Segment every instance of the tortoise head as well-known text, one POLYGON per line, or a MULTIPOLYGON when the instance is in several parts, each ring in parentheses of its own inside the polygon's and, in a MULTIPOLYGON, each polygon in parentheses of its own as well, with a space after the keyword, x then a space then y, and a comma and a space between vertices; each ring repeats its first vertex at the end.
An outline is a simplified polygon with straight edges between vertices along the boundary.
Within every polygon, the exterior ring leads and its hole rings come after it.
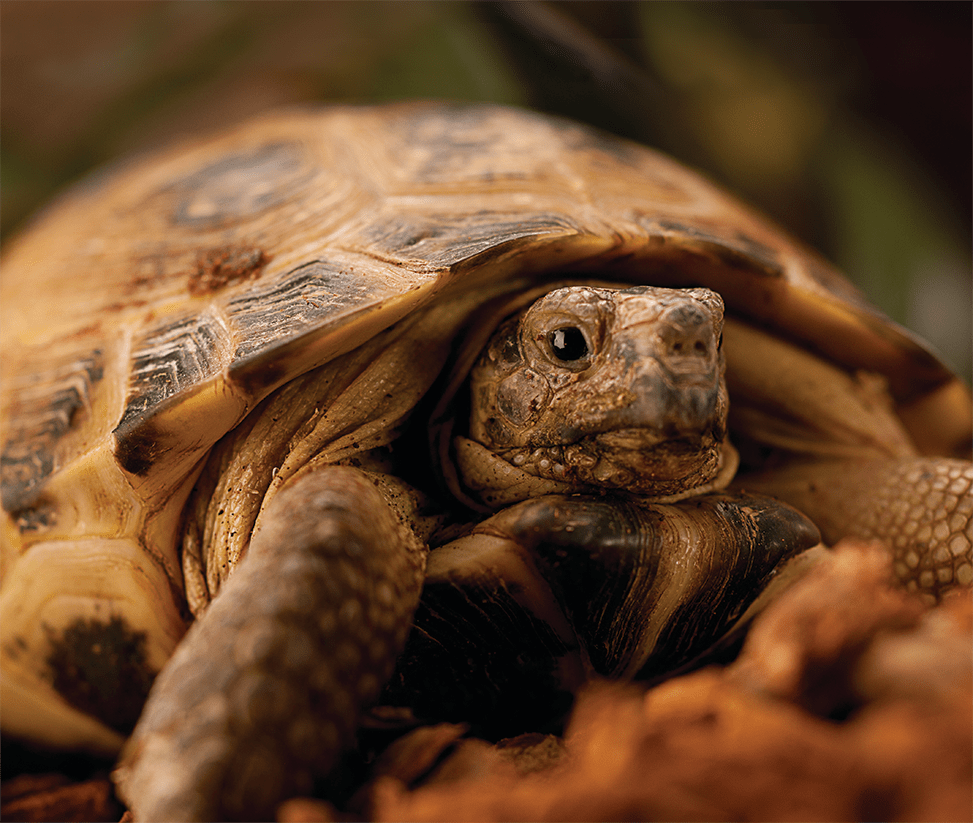
MULTIPOLYGON (((470 374, 471 412, 468 437, 474 443, 514 468, 514 483, 523 486, 525 475, 551 482, 528 494, 612 488, 654 498, 676 497, 710 489, 727 470, 724 458, 728 406, 721 341, 723 301, 709 289, 673 289, 646 287, 618 289, 571 286, 550 292, 499 326, 470 374)), ((511 472, 499 471, 493 458, 460 460, 466 485, 482 490, 510 483, 511 472)), ((510 503, 509 494, 494 501, 510 503)))

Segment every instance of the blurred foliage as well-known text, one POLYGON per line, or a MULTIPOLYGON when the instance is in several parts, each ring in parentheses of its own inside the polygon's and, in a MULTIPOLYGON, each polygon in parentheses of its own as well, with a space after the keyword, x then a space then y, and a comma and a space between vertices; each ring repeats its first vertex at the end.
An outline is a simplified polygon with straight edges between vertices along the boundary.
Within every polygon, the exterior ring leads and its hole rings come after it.
POLYGON ((931 340, 968 379, 971 368, 971 90, 973 7, 968 3, 804 2, 560 2, 546 3, 320 2, 313 0, 3 0, 0 4, 0 226, 4 238, 67 182, 123 153, 146 150, 185 135, 226 126, 269 107, 315 101, 377 101, 415 97, 498 101, 564 114, 661 148, 726 185, 837 262, 886 312, 931 340))

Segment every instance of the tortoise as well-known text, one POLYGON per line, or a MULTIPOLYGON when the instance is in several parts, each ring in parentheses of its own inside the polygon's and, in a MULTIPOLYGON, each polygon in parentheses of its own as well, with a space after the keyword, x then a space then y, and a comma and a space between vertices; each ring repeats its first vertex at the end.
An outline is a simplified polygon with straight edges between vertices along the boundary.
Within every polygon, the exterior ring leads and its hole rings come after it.
POLYGON ((501 601, 485 622, 515 639, 553 643, 532 667, 529 648, 514 653, 524 672, 570 684, 591 675, 646 676, 677 668, 716 642, 803 568, 816 546, 852 533, 885 541, 902 584, 935 599, 973 577, 970 392, 919 339, 881 314, 826 262, 696 174, 647 148, 563 119, 493 105, 404 103, 279 111, 92 176, 62 197, 6 248, 2 285, 3 538, 0 643, 4 734, 41 745, 116 755, 130 733, 115 780, 137 819, 269 816, 278 800, 307 788, 351 742, 362 710, 377 699, 402 649, 426 579, 425 612, 394 679, 400 688, 416 675, 434 647, 459 641, 443 608, 501 601))

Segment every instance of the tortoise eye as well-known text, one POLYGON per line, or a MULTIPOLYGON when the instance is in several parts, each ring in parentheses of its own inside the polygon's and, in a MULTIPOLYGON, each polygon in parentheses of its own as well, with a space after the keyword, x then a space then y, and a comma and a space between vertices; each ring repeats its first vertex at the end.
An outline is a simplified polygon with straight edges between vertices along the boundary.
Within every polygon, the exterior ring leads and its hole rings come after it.
POLYGON ((578 327, 566 327, 552 331, 549 338, 553 353, 557 359, 566 362, 572 362, 584 358, 589 352, 588 345, 584 335, 578 327))

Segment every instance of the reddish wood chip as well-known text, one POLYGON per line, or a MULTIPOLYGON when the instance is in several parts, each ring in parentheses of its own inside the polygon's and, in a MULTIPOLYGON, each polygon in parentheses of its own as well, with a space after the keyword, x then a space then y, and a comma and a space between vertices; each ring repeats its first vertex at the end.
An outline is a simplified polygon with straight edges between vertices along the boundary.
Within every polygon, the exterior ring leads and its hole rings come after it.
POLYGON ((334 823, 345 818, 341 817, 331 804, 324 801, 308 798, 293 798, 282 803, 277 810, 277 823, 334 823))
POLYGON ((46 775, 21 775, 4 782, 2 790, 2 804, 0 818, 7 821, 118 821, 124 811, 114 797, 112 785, 107 778, 98 778, 72 784, 63 774, 46 775))

